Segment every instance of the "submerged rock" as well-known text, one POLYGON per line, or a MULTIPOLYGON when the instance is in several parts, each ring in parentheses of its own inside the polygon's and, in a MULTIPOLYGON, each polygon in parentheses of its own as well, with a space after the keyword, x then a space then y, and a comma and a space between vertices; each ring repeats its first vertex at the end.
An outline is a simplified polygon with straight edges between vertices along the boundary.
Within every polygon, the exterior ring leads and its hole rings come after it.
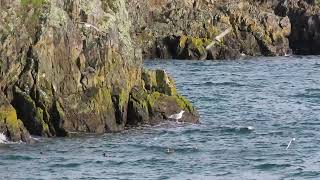
POLYGON ((10 140, 17 141, 21 140, 28 141, 29 134, 45 136, 66 136, 71 132, 90 132, 94 133, 115 132, 123 130, 128 123, 134 126, 135 122, 146 123, 165 120, 168 113, 188 108, 190 115, 186 120, 199 118, 196 111, 185 99, 178 94, 173 84, 167 83, 167 79, 172 80, 164 71, 142 71, 142 64, 141 51, 132 42, 129 32, 131 25, 124 0, 84 0, 64 1, 58 0, 46 1, 14 0, 12 1, 1 1, 0 12, 1 17, 0 22, 0 106, 0 130, 8 136, 10 140), (133 99, 136 87, 147 94, 145 102, 144 96, 133 99), (145 115, 137 110, 144 106, 144 102, 148 103, 148 113, 145 115), (145 80, 146 74, 150 75, 151 81, 145 80), (164 109, 160 105, 167 105, 171 108, 164 109), (144 85, 150 83, 151 89, 144 85))

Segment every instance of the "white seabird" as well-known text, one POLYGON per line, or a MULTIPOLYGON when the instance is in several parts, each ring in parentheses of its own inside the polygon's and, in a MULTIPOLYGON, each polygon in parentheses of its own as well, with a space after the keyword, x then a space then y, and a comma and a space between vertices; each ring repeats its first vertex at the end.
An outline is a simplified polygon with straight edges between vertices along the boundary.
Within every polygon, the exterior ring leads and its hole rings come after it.
POLYGON ((169 118, 170 119, 180 120, 182 118, 183 114, 185 111, 181 110, 181 112, 176 114, 170 115, 169 118))
POLYGON ((248 126, 247 129, 251 131, 254 131, 256 129, 252 126, 248 126))
POLYGON ((99 32, 102 32, 100 29, 93 25, 85 22, 80 22, 78 23, 84 25, 85 28, 92 28, 99 32))
POLYGON ((295 138, 292 138, 289 143, 286 149, 287 150, 288 150, 292 142, 296 140, 295 138))

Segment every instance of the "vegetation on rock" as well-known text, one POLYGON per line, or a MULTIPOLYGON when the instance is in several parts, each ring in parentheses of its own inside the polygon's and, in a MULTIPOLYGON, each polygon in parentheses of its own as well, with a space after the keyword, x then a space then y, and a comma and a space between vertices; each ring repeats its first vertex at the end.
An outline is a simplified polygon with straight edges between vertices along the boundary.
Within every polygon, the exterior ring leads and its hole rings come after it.
MULTIPOLYGON (((192 106, 178 94, 171 78, 163 71, 148 71, 151 75, 153 89, 146 90, 143 77, 147 71, 143 70, 141 52, 132 42, 129 32, 131 25, 124 0, 83 0, 70 1, 66 0, 15 0, 13 1, 3 1, 0 8, 0 13, 2 17, 0 21, 0 78, 0 131, 6 134, 10 140, 17 141, 21 140, 28 141, 29 134, 45 136, 66 136, 71 132, 85 132, 98 133, 123 131, 126 125, 135 125, 151 122, 154 118, 158 121, 166 120, 168 116, 153 116, 159 110, 155 109, 160 102, 176 108, 163 110, 157 114, 166 114, 192 106), (140 87, 142 92, 147 93, 133 100, 133 94, 135 87, 140 87), (138 108, 147 111, 147 116, 142 115, 138 108)), ((198 120, 198 113, 193 109, 188 108, 190 117, 185 119, 195 122, 198 120)))
POLYGON ((317 35, 319 31, 318 24, 319 7, 315 6, 319 1, 301 0, 275 1, 260 1, 246 0, 236 1, 232 0, 228 1, 204 1, 182 0, 174 0, 172 1, 163 1, 160 3, 152 3, 148 1, 128 1, 130 16, 134 22, 132 35, 136 43, 142 46, 144 57, 148 59, 156 58, 169 59, 235 59, 239 58, 244 54, 248 56, 280 56, 293 53, 298 53, 313 54, 320 53, 317 35), (218 43, 208 50, 204 48, 208 41, 214 41, 214 38, 221 32, 230 27, 233 29, 231 33, 224 37, 222 43, 218 43))

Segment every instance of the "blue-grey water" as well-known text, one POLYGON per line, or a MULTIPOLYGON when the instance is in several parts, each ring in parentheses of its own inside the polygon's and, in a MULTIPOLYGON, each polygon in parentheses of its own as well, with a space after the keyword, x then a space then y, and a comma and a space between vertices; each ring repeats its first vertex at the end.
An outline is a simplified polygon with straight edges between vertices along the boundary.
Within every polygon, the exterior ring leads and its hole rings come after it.
POLYGON ((234 61, 146 61, 145 66, 151 68, 163 68, 175 78, 179 91, 190 99, 198 109, 201 115, 201 124, 192 125, 174 124, 165 124, 154 127, 148 127, 131 130, 119 134, 91 135, 69 138, 40 139, 38 143, 28 145, 22 144, 0 145, 0 179, 309 179, 320 179, 320 57, 314 56, 288 57, 258 58, 234 61), (292 138, 296 139, 286 151, 287 145, 292 138), (169 147, 171 153, 165 153, 169 147), (250 125, 255 130, 249 130, 250 125))

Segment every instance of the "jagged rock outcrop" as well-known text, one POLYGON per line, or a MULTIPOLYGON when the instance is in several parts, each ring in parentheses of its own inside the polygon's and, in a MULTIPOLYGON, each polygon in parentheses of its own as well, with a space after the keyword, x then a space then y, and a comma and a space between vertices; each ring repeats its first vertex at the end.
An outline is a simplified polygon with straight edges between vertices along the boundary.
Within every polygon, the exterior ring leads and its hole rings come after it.
POLYGON ((275 9, 276 13, 281 16, 288 16, 292 24, 292 32, 289 37, 290 41, 290 46, 295 54, 310 55, 316 54, 320 54, 320 9, 319 5, 320 1, 308 0, 282 0, 275 9))
POLYGON ((198 122, 198 114, 188 101, 177 93, 172 80, 164 71, 142 71, 142 64, 141 51, 133 45, 129 32, 131 26, 124 0, 50 0, 16 0, 10 1, 2 0, 0 4, 0 62, 0 132, 4 132, 12 141, 29 141, 29 134, 47 136, 65 136, 72 132, 90 132, 94 133, 115 132, 123 130, 127 125, 135 125, 168 119, 168 114, 182 110, 188 111, 183 119, 192 122, 198 122), (144 79, 148 73, 152 83, 156 80, 151 89, 149 79, 144 79), (146 94, 141 97, 136 96, 137 90, 146 94), (144 112, 138 110, 147 106, 144 112), (166 105, 168 109, 163 109, 162 105, 166 105))
POLYGON ((143 47, 143 53, 145 58, 158 58, 197 59, 220 59, 237 58, 242 54, 253 56, 265 55, 269 56, 284 55, 291 52, 288 37, 291 32, 291 24, 289 18, 275 15, 272 8, 276 6, 276 1, 269 2, 242 0, 221 1, 217 0, 204 0, 200 1, 188 0, 169 0, 159 1, 155 0, 149 1, 143 1, 133 0, 127 2, 130 12, 130 16, 135 23, 132 32, 135 41, 143 47), (232 27, 232 32, 225 37, 221 42, 216 44, 213 48, 206 50, 206 46, 212 42, 217 35, 229 27, 232 27))
POLYGON ((195 116, 196 111, 192 105, 182 96, 178 94, 172 78, 166 74, 166 72, 162 70, 158 70, 154 71, 144 70, 142 73, 142 78, 144 83, 144 87, 134 87, 131 92, 129 103, 128 122, 129 125, 144 124, 156 124, 163 119, 169 119, 169 116, 178 112, 182 109, 186 111, 181 119, 177 121, 184 122, 197 122, 199 117, 195 116))

